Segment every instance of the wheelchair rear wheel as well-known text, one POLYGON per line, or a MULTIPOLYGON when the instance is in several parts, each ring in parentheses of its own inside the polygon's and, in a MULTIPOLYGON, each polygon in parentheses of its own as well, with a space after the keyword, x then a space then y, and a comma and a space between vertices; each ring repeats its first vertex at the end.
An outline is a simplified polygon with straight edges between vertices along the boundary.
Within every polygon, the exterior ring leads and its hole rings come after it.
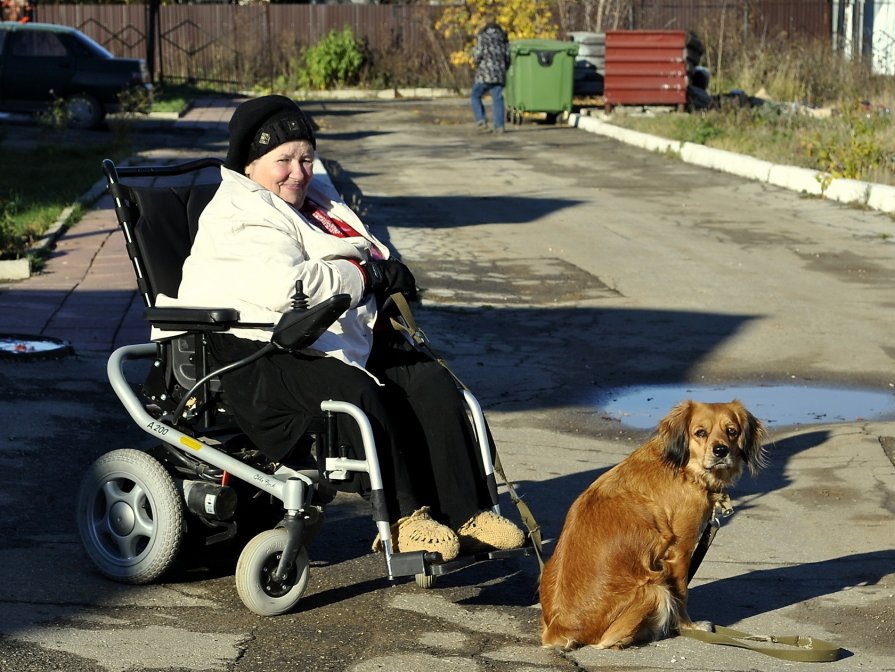
POLYGON ((271 616, 286 613, 296 605, 306 589, 309 579, 309 559, 306 548, 302 547, 297 556, 292 570, 283 582, 272 579, 272 574, 277 567, 282 553, 286 546, 287 534, 285 529, 278 528, 264 531, 253 538, 245 547, 239 557, 235 573, 237 592, 247 608, 258 615, 271 616))
POLYGON ((89 468, 80 486, 77 510, 79 532, 86 552, 102 574, 116 581, 134 584, 145 584, 157 579, 172 565, 179 551, 183 537, 184 521, 182 497, 172 477, 155 458, 139 450, 119 449, 102 455, 89 468))

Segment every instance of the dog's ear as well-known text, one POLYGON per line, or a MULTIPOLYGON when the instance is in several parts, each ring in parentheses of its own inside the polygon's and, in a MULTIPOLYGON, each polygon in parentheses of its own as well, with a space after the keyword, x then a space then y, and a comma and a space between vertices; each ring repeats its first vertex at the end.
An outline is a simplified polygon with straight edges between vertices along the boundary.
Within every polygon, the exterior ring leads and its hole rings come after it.
POLYGON ((742 429, 739 442, 743 458, 752 476, 756 475, 758 471, 767 465, 767 456, 763 445, 767 435, 763 423, 751 414, 738 399, 730 403, 734 406, 742 429))
POLYGON ((689 461, 689 423, 691 415, 693 402, 689 400, 677 404, 660 422, 657 431, 657 437, 662 446, 665 459, 676 469, 683 467, 689 461))

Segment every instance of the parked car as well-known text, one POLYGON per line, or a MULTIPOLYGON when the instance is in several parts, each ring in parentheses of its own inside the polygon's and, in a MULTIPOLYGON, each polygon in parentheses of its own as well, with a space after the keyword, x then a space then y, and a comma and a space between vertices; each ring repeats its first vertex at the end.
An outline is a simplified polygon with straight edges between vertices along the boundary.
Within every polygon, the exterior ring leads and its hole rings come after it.
POLYGON ((123 107, 119 95, 135 91, 144 92, 143 101, 148 101, 152 89, 143 59, 118 58, 83 33, 70 27, 55 24, 0 22, 0 112, 38 113, 48 111, 56 101, 63 101, 67 112, 69 125, 76 128, 92 128, 98 126, 107 114, 119 111, 123 107))

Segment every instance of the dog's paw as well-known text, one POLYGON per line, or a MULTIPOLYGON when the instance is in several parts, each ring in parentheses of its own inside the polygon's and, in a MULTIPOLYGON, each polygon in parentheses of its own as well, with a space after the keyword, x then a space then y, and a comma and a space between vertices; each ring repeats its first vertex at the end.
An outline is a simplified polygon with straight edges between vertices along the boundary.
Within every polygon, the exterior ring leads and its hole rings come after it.
POLYGON ((691 622, 686 624, 682 623, 680 625, 680 629, 684 629, 699 630, 710 632, 714 632, 715 628, 713 623, 709 621, 697 621, 695 622, 691 622))

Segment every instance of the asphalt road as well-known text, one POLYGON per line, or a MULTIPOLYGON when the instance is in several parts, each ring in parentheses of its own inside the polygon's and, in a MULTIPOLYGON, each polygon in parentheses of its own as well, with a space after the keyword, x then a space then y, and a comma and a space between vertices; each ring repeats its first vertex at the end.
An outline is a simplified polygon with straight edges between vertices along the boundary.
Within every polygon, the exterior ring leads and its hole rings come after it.
MULTIPOLYGON (((769 425, 771 466, 755 479, 745 478, 733 494, 737 513, 725 524, 691 587, 691 615, 751 632, 812 635, 843 646, 845 657, 825 670, 895 670, 895 483, 893 414, 840 416, 811 408, 812 386, 835 387, 844 403, 856 386, 891 398, 895 376, 891 313, 895 280, 895 223, 891 218, 710 171, 568 127, 527 124, 499 137, 475 133, 465 101, 312 102, 306 106, 320 126, 318 149, 335 183, 374 228, 411 266, 425 292, 416 316, 436 346, 477 395, 491 421, 505 467, 551 539, 556 537, 572 499, 603 470, 620 460, 649 433, 599 402, 642 385, 678 385, 697 394, 785 388, 780 406, 810 400, 804 418, 784 425, 772 406, 755 413, 769 425)), ((285 672, 291 670, 505 671, 627 669, 780 670, 784 663, 755 653, 675 638, 625 652, 582 650, 567 655, 538 646, 537 566, 532 559, 483 564, 442 578, 434 590, 421 590, 411 581, 387 582, 382 559, 368 551, 375 531, 360 500, 341 497, 330 507, 323 531, 311 547, 311 584, 297 611, 277 618, 255 617, 239 602, 232 579, 238 548, 218 548, 186 558, 159 584, 138 587, 110 584, 95 573, 78 542, 73 502, 80 476, 92 459, 113 448, 147 445, 149 438, 129 421, 105 381, 105 352, 84 352, 61 360, 0 362, 0 535, 0 668, 3 672, 177 670, 285 672)))

